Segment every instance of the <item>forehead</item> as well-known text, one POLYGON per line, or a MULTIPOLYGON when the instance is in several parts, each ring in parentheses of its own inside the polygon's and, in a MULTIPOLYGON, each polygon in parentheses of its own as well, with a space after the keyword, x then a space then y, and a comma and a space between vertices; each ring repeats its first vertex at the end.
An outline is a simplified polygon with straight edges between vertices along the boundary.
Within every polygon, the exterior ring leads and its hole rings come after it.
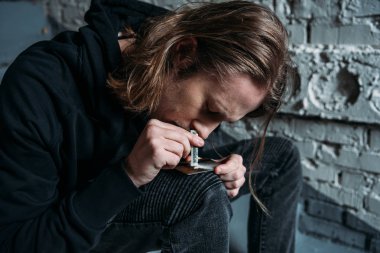
POLYGON ((223 79, 221 83, 218 84, 219 88, 212 91, 211 100, 225 113, 227 117, 233 121, 238 119, 242 117, 248 113, 258 108, 262 103, 267 93, 266 89, 259 83, 252 80, 249 75, 243 74, 237 74, 223 79))

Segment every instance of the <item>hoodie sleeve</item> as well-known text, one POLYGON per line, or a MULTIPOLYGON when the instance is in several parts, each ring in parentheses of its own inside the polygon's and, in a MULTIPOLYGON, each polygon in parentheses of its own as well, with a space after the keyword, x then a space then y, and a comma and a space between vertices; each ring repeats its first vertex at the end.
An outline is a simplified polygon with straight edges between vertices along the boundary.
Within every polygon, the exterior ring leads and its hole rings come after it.
POLYGON ((60 173, 66 168, 58 168, 59 162, 52 155, 57 141, 61 134, 60 123, 54 110, 56 101, 52 101, 51 95, 44 85, 47 81, 52 82, 57 81, 57 71, 64 71, 58 60, 53 61, 38 54, 34 56, 35 61, 18 60, 8 70, 0 87, 0 252, 88 252, 97 241, 107 222, 128 203, 141 194, 124 172, 120 162, 103 170, 95 180, 82 188, 75 190, 64 195, 58 190, 61 183, 60 173))

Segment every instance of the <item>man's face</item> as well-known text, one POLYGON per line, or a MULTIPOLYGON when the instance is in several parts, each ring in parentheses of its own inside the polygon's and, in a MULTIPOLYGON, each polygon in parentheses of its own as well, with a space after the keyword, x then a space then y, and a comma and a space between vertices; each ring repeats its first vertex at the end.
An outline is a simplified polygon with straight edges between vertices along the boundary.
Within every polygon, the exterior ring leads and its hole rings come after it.
POLYGON ((223 121, 233 122, 238 120, 245 116, 246 114, 255 110, 261 105, 266 95, 266 90, 253 81, 248 75, 242 74, 231 76, 222 83, 219 83, 217 79, 206 74, 197 74, 179 82, 173 82, 169 83, 162 97, 157 109, 152 115, 152 117, 165 122, 174 124, 185 129, 195 129, 202 138, 206 139, 213 130, 223 121))

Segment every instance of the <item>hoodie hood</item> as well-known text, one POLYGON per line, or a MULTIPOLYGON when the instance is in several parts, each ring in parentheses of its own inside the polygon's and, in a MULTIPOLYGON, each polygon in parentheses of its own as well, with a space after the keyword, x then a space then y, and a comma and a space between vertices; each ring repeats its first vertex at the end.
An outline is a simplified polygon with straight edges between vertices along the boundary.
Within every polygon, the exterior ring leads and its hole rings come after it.
POLYGON ((120 103, 109 87, 107 87, 106 82, 109 73, 116 69, 120 63, 122 58, 118 41, 118 33, 124 26, 129 25, 138 33, 140 26, 147 18, 162 15, 168 12, 168 10, 149 4, 132 0, 93 0, 89 9, 85 15, 85 21, 89 24, 79 29, 81 41, 79 51, 80 64, 79 69, 80 80, 79 85, 79 89, 85 102, 86 110, 96 121, 106 125, 112 132, 119 123, 114 121, 124 112, 120 103))
MULTIPOLYGON (((85 15, 85 19, 88 25, 79 29, 79 33, 75 36, 79 38, 78 47, 78 57, 79 61, 77 66, 78 78, 76 84, 80 93, 87 115, 93 119, 93 123, 103 130, 102 134, 96 135, 100 142, 105 142, 116 143, 123 140, 115 140, 127 129, 129 129, 129 133, 136 132, 136 134, 129 134, 129 137, 133 136, 137 136, 145 125, 147 119, 146 115, 140 114, 127 113, 124 109, 111 88, 107 87, 107 80, 109 73, 116 69, 122 60, 120 48, 118 42, 118 32, 126 25, 130 25, 138 33, 141 24, 149 17, 161 15, 167 13, 167 10, 149 4, 136 1, 126 0, 93 0, 90 8, 85 15)), ((134 142, 129 139, 129 144, 134 142)))
POLYGON ((85 20, 94 32, 95 31, 101 40, 106 53, 109 53, 106 56, 108 70, 113 70, 120 61, 120 50, 117 41, 118 32, 126 25, 131 26, 134 31, 138 33, 141 25, 147 18, 166 14, 169 10, 143 2, 131 0, 93 0, 89 9, 85 15, 85 20))

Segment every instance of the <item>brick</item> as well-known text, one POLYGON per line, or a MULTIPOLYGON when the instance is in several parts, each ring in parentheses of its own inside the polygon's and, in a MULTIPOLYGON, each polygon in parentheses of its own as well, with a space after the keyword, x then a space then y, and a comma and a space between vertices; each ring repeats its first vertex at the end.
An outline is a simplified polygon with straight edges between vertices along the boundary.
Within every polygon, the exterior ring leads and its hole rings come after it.
POLYGON ((315 141, 310 141, 307 140, 303 141, 297 141, 293 143, 296 145, 300 152, 302 158, 312 158, 315 156, 316 150, 317 145, 315 141))
POLYGON ((340 9, 338 3, 337 5, 338 0, 315 0, 303 1, 299 0, 297 1, 292 1, 293 3, 293 15, 297 18, 308 18, 306 19, 315 18, 321 18, 325 20, 328 18, 337 16, 339 12, 340 9))
POLYGON ((285 1, 281 0, 279 1, 274 1, 275 12, 277 16, 280 20, 281 22, 285 23, 288 21, 287 18, 288 17, 291 15, 291 9, 289 3, 289 1, 285 1))
MULTIPOLYGON (((290 136, 293 135, 294 128, 293 125, 293 120, 278 118, 272 121, 269 127, 269 132, 276 134, 281 134, 286 136, 290 136)), ((256 122, 252 121, 253 124, 256 124, 254 123, 256 122)))
POLYGON ((330 26, 331 25, 312 25, 311 28, 311 32, 310 36, 311 40, 311 43, 316 44, 337 44, 338 42, 339 32, 338 28, 330 26))
POLYGON ((247 130, 247 126, 245 125, 250 123, 248 119, 247 121, 238 121, 234 123, 222 123, 221 126, 221 130, 237 140, 242 140, 247 139, 250 135, 257 136, 258 136, 258 132, 251 128, 249 133, 247 130))
POLYGON ((287 25, 286 27, 288 31, 289 35, 289 39, 290 43, 295 44, 302 44, 306 43, 306 29, 304 25, 300 24, 293 24, 291 25, 287 25))
POLYGON ((316 44, 347 44, 351 45, 356 44, 368 44, 370 45, 378 43, 376 38, 371 30, 370 26, 357 24, 353 25, 332 26, 327 24, 323 25, 316 24, 311 26, 311 43, 316 44))
POLYGON ((272 123, 275 123, 270 125, 272 125, 268 130, 268 136, 279 136, 286 137, 294 141, 300 141, 303 139, 302 138, 294 134, 294 127, 291 126, 293 125, 292 121, 277 121, 272 123))
POLYGON ((366 235, 363 233, 357 232, 339 224, 303 214, 301 214, 299 218, 299 228, 301 232, 308 234, 316 235, 324 238, 328 238, 342 243, 348 245, 363 249, 365 248, 366 239, 366 235))
POLYGON ((369 133, 369 144, 372 150, 380 150, 380 130, 375 129, 371 129, 369 133))
POLYGON ((344 147, 339 151, 339 155, 335 162, 338 165, 356 169, 361 169, 361 170, 379 174, 380 172, 380 155, 379 153, 371 152, 364 152, 361 154, 356 150, 351 150, 346 147, 344 147))
POLYGON ((363 25, 356 24, 348 26, 343 26, 339 27, 338 40, 338 44, 366 44, 370 45, 374 44, 378 44, 379 42, 374 36, 369 25, 363 25))
POLYGON ((341 181, 341 185, 346 188, 356 190, 358 190, 365 185, 365 178, 361 173, 349 172, 344 171, 343 173, 342 171, 341 181))
POLYGON ((371 194, 367 196, 365 200, 367 210, 368 210, 373 213, 377 215, 380 215, 380 197, 379 195, 371 194))
POLYGON ((337 160, 336 158, 335 164, 348 167, 351 168, 359 168, 361 167, 359 159, 359 152, 355 150, 352 150, 347 148, 343 148, 339 151, 339 155, 337 160))
POLYGON ((295 126, 294 134, 302 140, 306 138, 311 138, 315 140, 323 141, 327 141, 330 143, 347 145, 360 147, 363 146, 365 137, 365 127, 356 127, 345 124, 340 123, 326 122, 319 122, 303 120, 298 119, 294 121, 294 128, 295 126))
POLYGON ((294 136, 297 136, 299 140, 300 139, 311 138, 315 140, 324 140, 325 138, 326 133, 325 124, 324 124, 320 122, 313 121, 295 120, 294 123, 294 136))
POLYGON ((340 146, 336 145, 335 146, 331 145, 322 144, 317 152, 317 156, 316 157, 326 163, 332 163, 337 160, 337 157, 339 153, 339 150, 340 146))
POLYGON ((323 201, 329 203, 334 203, 334 201, 330 200, 332 199, 326 196, 327 195, 322 194, 315 189, 316 188, 311 187, 309 182, 307 181, 304 182, 301 194, 301 197, 306 201, 310 199, 314 199, 323 201))
POLYGON ((343 144, 355 146, 362 146, 364 143, 365 129, 362 127, 356 127, 345 124, 337 123, 330 123, 330 122, 326 124, 326 135, 325 140, 331 142, 338 144, 343 144))
POLYGON ((328 166, 324 164, 318 163, 314 163, 309 160, 302 160, 303 170, 303 176, 310 179, 311 180, 316 180, 328 182, 334 182, 337 176, 337 171, 328 166))
POLYGON ((363 208, 364 194, 361 192, 340 188, 336 186, 327 183, 323 183, 310 181, 305 183, 307 184, 313 188, 321 194, 326 196, 330 201, 331 202, 340 205, 345 205, 349 206, 358 210, 359 209, 363 208))
POLYGON ((379 180, 375 181, 372 192, 378 195, 380 195, 380 180, 378 179, 379 180))
POLYGON ((380 1, 376 0, 362 0, 358 1, 348 1, 344 2, 346 3, 344 7, 343 12, 344 17, 357 17, 364 16, 377 15, 379 14, 380 6, 380 1))
POLYGON ((379 153, 369 152, 365 152, 367 153, 363 153, 359 158, 360 164, 360 168, 364 169, 363 170, 375 173, 380 174, 380 155, 379 153))
POLYGON ((310 215, 324 219, 332 221, 339 223, 342 223, 343 219, 342 218, 343 211, 344 209, 342 207, 317 200, 309 199, 307 201, 306 199, 305 211, 310 215))
POLYGON ((366 233, 368 234, 375 235, 380 233, 380 217, 375 215, 375 214, 367 212, 363 209, 362 209, 358 211, 348 210, 344 211, 343 218, 343 224, 355 230, 361 231, 366 233))

